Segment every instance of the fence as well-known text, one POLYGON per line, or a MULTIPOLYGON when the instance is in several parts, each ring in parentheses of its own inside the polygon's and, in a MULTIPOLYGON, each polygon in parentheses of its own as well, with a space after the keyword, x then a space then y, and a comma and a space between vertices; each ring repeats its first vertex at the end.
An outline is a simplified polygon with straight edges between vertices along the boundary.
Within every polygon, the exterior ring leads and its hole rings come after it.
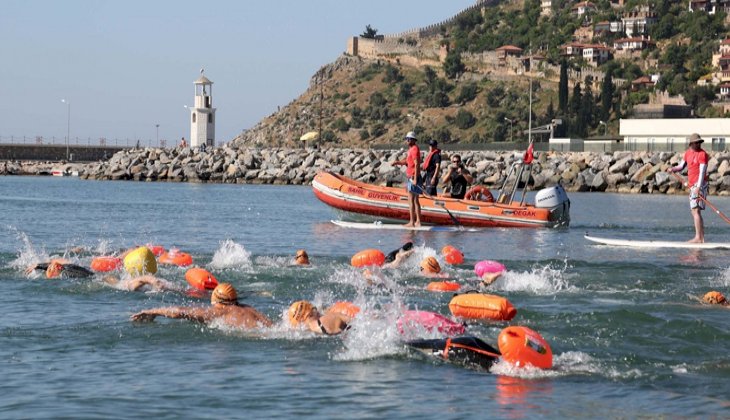
MULTIPOLYGON (((166 139, 160 139, 157 141, 150 139, 137 139, 123 138, 125 139, 103 137, 95 138, 88 137, 86 138, 72 137, 68 143, 69 146, 90 146, 113 147, 121 147, 125 148, 132 147, 157 147, 166 148, 168 143, 166 139)), ((55 137, 57 136, 18 136, 10 135, 8 136, 0 136, 0 144, 7 145, 55 145, 64 146, 67 144, 65 136, 55 137)), ((177 145, 173 143, 173 147, 177 145)))

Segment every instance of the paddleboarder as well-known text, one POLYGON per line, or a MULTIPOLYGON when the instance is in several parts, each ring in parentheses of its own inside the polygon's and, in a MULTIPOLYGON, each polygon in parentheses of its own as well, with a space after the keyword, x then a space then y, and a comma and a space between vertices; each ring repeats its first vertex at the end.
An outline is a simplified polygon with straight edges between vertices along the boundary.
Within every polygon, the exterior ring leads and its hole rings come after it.
POLYGON ((406 166, 406 173, 407 177, 406 192, 408 193, 409 209, 409 222, 404 226, 409 227, 414 227, 421 226, 421 208, 419 199, 419 195, 423 193, 422 182, 420 175, 421 157, 420 150, 416 143, 417 139, 414 132, 410 131, 406 135, 405 139, 409 147, 406 159, 394 162, 393 165, 397 165, 406 166))
POLYGON ((680 172, 687 166, 688 185, 690 188, 689 200, 691 213, 693 217, 695 232, 695 236, 687 242, 696 243, 704 243, 704 224, 701 211, 705 209, 705 199, 708 193, 708 183, 707 166, 709 159, 708 154, 702 149, 701 145, 704 141, 698 133, 693 133, 689 139, 689 148, 685 153, 682 160, 676 166, 668 168, 666 172, 680 172))

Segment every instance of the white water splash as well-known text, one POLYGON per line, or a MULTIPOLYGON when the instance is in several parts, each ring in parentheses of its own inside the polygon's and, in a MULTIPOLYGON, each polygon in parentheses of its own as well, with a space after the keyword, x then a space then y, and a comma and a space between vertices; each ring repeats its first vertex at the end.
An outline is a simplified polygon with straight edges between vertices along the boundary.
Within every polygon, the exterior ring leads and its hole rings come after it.
POLYGON ((549 265, 534 267, 530 272, 521 272, 507 271, 496 281, 490 287, 491 290, 509 291, 521 291, 530 292, 539 295, 549 295, 564 291, 573 291, 578 290, 567 281, 567 268, 557 269, 549 265))
POLYGON ((236 269, 251 268, 251 253, 246 250, 243 246, 231 240, 226 240, 221 242, 219 249, 215 253, 211 262, 207 265, 213 269, 236 269))

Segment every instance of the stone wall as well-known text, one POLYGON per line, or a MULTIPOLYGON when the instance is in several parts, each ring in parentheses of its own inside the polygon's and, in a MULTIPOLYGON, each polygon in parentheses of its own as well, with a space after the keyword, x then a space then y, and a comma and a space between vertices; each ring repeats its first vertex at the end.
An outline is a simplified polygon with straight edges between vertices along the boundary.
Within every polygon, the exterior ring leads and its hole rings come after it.
MULTIPOLYGON (((282 184, 309 185, 318 171, 329 170, 366 183, 396 185, 404 183, 405 177, 402 167, 392 165, 396 160, 405 159, 404 151, 361 149, 257 149, 249 148, 235 149, 224 147, 201 150, 188 148, 162 149, 151 148, 120 151, 108 161, 81 165, 76 169, 83 179, 260 184, 282 184)), ((684 193, 682 186, 665 171, 667 167, 676 165, 684 153, 615 151, 568 153, 544 152, 536 154, 530 189, 537 190, 560 183, 569 191, 602 191, 625 193, 684 193)), ((462 159, 478 184, 483 184, 493 189, 499 188, 507 175, 511 164, 523 154, 517 151, 460 151, 462 159)), ((730 195, 730 152, 711 152, 708 170, 711 194, 730 195)), ((35 167, 42 167, 36 162, 0 162, 0 174, 33 174, 35 167)))
MULTIPOLYGON (((0 160, 26 160, 49 161, 61 161, 66 159, 66 155, 67 149, 65 145, 16 145, 0 145, 0 160)), ((91 146, 69 145, 68 149, 70 161, 85 162, 96 161, 108 158, 124 148, 120 147, 98 146, 91 146)))

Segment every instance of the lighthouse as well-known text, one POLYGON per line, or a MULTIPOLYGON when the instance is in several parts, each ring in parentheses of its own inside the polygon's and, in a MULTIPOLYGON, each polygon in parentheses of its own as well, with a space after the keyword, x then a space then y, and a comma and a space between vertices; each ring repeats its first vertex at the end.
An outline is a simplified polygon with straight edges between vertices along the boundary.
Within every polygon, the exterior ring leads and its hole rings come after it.
POLYGON ((194 95, 194 106, 189 108, 191 113, 190 119, 191 123, 190 146, 195 147, 202 145, 211 146, 215 146, 215 113, 216 109, 212 107, 212 84, 214 83, 203 75, 203 69, 201 69, 201 75, 194 83, 195 90, 194 95))

